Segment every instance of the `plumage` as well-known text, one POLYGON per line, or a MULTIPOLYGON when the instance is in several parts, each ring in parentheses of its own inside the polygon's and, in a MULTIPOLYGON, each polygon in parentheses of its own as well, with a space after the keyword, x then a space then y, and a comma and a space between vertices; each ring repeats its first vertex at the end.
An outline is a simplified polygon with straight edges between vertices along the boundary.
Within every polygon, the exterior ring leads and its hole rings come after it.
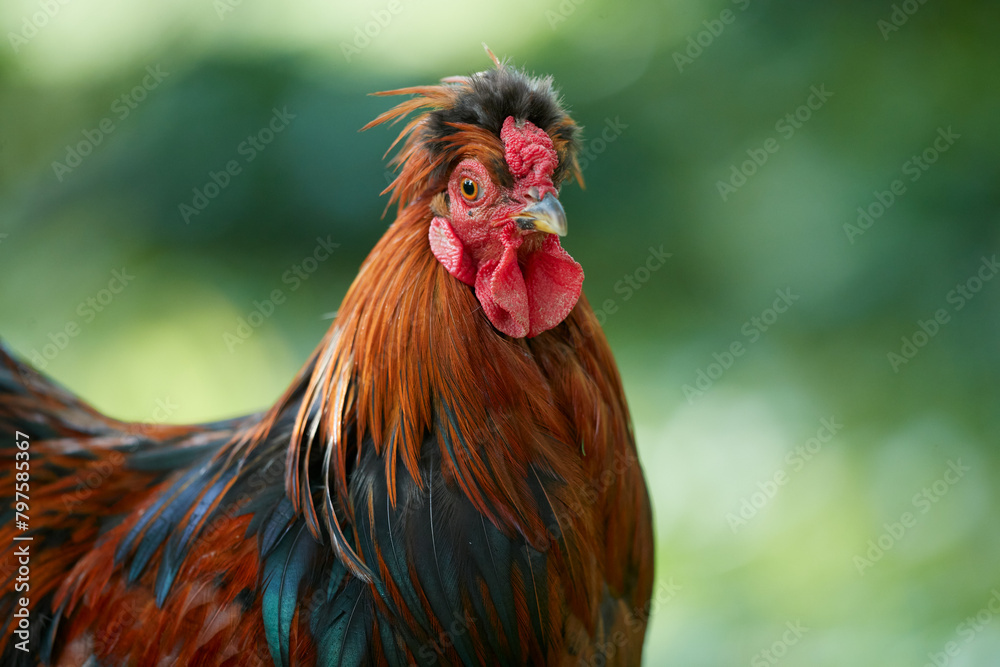
POLYGON ((369 124, 406 121, 396 142, 398 175, 388 189, 399 214, 359 270, 328 332, 278 402, 264 413, 201 426, 134 426, 104 417, 0 347, 0 482, 6 510, 0 527, 2 663, 13 665, 408 665, 639 664, 653 577, 651 512, 621 383, 610 349, 581 288, 582 270, 558 243, 566 222, 557 196, 562 183, 579 175, 575 154, 579 129, 566 113, 550 83, 498 62, 479 74, 386 93, 411 96, 369 124), (31 486, 31 651, 20 651, 11 632, 17 621, 14 497, 17 431, 30 440, 31 486))

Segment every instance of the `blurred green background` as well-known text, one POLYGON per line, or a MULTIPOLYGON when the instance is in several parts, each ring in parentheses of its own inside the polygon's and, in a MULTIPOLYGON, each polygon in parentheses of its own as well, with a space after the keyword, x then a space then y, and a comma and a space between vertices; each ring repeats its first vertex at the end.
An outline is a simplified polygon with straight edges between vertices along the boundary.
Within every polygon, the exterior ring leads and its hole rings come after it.
POLYGON ((19 352, 112 416, 143 421, 207 421, 260 409, 276 398, 324 332, 358 266, 392 217, 381 218, 387 174, 382 155, 395 133, 357 130, 390 104, 365 94, 488 67, 480 42, 534 72, 552 74, 585 133, 587 189, 563 189, 571 230, 564 244, 585 269, 588 298, 606 314, 605 328, 621 368, 655 505, 658 599, 647 641, 647 665, 1000 665, 1000 499, 998 491, 1000 281, 992 260, 1000 250, 1000 95, 997 3, 689 1, 616 3, 604 0, 487 3, 218 0, 130 3, 123 0, 6 0, 0 11, 0 335, 19 352), (340 245, 328 260, 310 263, 319 236, 340 245), (286 299, 265 317, 251 314, 277 288, 286 299), (275 109, 292 117, 263 145, 275 109), (238 320, 252 317, 259 325, 236 344, 238 320), (651 273, 650 251, 661 248, 671 257, 651 273), (240 172, 219 177, 231 160, 240 172), (208 203, 196 216, 181 208, 208 203))

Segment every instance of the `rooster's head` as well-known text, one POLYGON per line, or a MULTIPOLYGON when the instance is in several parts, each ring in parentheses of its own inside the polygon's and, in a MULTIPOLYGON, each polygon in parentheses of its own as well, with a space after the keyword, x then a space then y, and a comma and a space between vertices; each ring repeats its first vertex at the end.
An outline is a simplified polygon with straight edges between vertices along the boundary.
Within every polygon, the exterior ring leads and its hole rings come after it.
POLYGON ((535 336, 562 323, 578 301, 584 276, 581 268, 559 244, 567 229, 566 215, 558 197, 561 184, 573 175, 580 179, 576 158, 577 127, 564 110, 549 78, 535 78, 495 60, 496 67, 470 76, 448 78, 441 85, 399 89, 382 94, 411 94, 416 96, 385 113, 369 125, 400 119, 414 110, 423 112, 408 123, 397 141, 406 140, 394 161, 401 169, 389 189, 400 206, 423 205, 429 212, 428 242, 432 253, 453 277, 473 287, 486 316, 498 331, 514 337, 535 336))

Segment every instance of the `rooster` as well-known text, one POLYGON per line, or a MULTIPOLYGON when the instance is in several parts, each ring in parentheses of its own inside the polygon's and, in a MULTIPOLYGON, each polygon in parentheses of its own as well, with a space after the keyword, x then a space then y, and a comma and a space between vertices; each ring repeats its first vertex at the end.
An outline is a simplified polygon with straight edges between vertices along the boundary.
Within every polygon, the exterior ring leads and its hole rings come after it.
POLYGON ((387 189, 398 216, 364 262, 328 332, 278 402, 266 412, 228 421, 193 426, 128 424, 104 416, 0 347, 0 490, 6 507, 0 531, 0 616, 5 622, 0 642, 3 665, 639 665, 649 611, 653 572, 651 511, 618 370, 582 288, 583 271, 559 243, 568 228, 558 190, 570 178, 582 182, 576 157, 580 130, 564 109, 550 78, 535 78, 493 57, 494 68, 468 76, 379 94, 409 96, 366 127, 408 119, 393 145, 398 175, 387 189))

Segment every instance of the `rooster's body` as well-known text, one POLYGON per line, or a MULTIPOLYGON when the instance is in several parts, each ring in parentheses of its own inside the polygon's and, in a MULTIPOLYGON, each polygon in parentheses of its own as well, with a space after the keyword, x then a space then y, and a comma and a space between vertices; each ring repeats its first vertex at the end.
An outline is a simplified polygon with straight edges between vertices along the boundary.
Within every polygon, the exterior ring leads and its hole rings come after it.
POLYGON ((498 64, 496 69, 433 86, 395 91, 415 95, 375 122, 421 113, 405 127, 392 199, 400 204, 398 217, 366 260, 326 336, 280 401, 266 413, 207 426, 134 426, 103 417, 0 349, 0 492, 9 508, 0 525, 2 664, 103 665, 593 665, 639 665, 653 579, 650 509, 621 384, 609 347, 580 289, 583 273, 557 242, 566 222, 556 196, 561 181, 576 174, 576 127, 559 105, 549 83, 498 64), (15 484, 26 479, 28 529, 15 524, 15 484), (30 633, 18 634, 21 598, 28 598, 30 633))

